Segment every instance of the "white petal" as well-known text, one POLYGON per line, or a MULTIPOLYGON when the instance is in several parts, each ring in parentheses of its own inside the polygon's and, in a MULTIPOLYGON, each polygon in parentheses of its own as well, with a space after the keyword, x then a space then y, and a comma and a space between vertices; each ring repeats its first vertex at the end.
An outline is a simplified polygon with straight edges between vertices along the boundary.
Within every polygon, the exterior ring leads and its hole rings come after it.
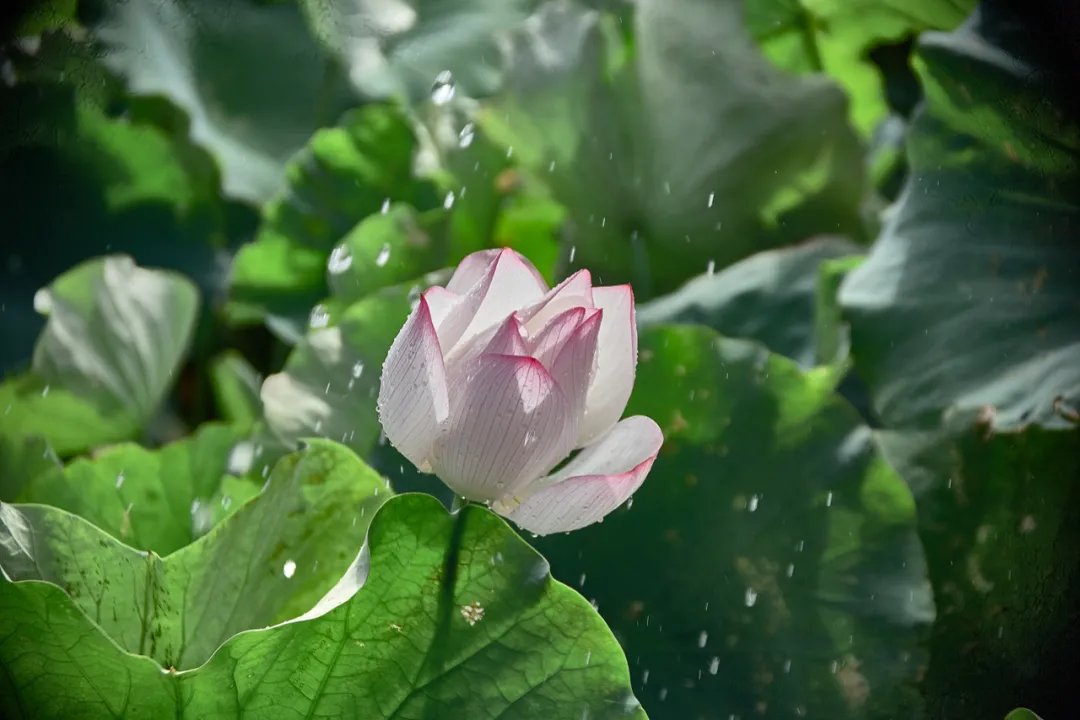
POLYGON ((523 309, 521 315, 529 333, 534 334, 550 322, 553 318, 569 309, 576 307, 594 308, 591 275, 587 269, 582 269, 573 274, 547 293, 542 299, 523 309))
POLYGON ((556 316, 534 337, 530 338, 528 354, 538 359, 547 368, 551 370, 555 359, 568 339, 581 323, 588 311, 582 307, 576 307, 565 311, 556 316))
POLYGON ((474 284, 437 328, 445 356, 449 357, 456 347, 479 335, 504 319, 513 312, 543 297, 546 291, 546 285, 530 263, 512 250, 504 249, 493 260, 482 277, 474 284))
POLYGON ((567 399, 574 440, 579 436, 581 424, 584 418, 587 394, 595 370, 598 347, 598 337, 602 322, 603 312, 598 310, 587 310, 587 316, 564 343, 552 365, 552 374, 567 399))
POLYGON ((581 427, 577 445, 586 446, 604 434, 619 420, 633 389, 637 357, 637 336, 633 293, 629 285, 593 288, 594 306, 603 310, 604 315, 599 334, 596 370, 588 392, 585 417, 581 427))
POLYGON ((575 436, 567 419, 567 403, 559 387, 539 362, 528 357, 483 354, 473 365, 469 373, 452 387, 451 414, 444 433, 436 444, 434 466, 439 477, 456 492, 470 499, 484 501, 500 497, 541 476, 569 453, 575 436))
POLYGON ((393 342, 383 366, 378 406, 383 429, 390 443, 423 472, 430 472, 432 450, 441 423, 449 416, 449 402, 446 372, 439 344, 426 298, 422 295, 419 303, 393 342))
POLYGON ((504 514, 521 527, 539 535, 571 531, 599 521, 628 499, 641 485, 655 460, 664 439, 657 424, 647 417, 635 416, 618 423, 600 442, 584 450, 561 471, 548 480, 555 481, 528 495, 517 507, 504 514))
POLYGON ((433 286, 424 291, 423 295, 427 301, 433 324, 437 329, 454 307, 462 300, 463 297, 440 286, 433 286))

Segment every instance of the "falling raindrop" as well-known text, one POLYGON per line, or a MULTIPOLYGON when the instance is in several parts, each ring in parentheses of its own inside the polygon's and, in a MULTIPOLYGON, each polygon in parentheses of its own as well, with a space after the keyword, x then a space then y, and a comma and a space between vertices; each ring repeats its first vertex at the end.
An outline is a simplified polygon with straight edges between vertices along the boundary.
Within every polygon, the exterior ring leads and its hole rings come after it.
POLYGON ((506 153, 506 158, 511 158, 513 154, 513 146, 508 146, 506 153))
POLYGON ((285 562, 282 569, 283 574, 286 579, 291 579, 294 575, 297 567, 295 562, 290 559, 285 562))
POLYGON ((666 687, 661 688, 658 694, 658 701, 663 701, 667 698, 668 691, 666 687))
POLYGON ((698 647, 703 649, 706 645, 708 640, 708 635, 707 631, 702 630, 699 634, 698 639, 698 647))
POLYGON ((586 579, 586 574, 582 573, 579 579, 579 587, 583 587, 585 583, 586 579))
POLYGON ((753 607, 756 603, 758 595, 756 591, 751 588, 746 588, 744 600, 746 607, 753 607))
POLYGON ((787 577, 790 578, 793 576, 795 569, 794 563, 790 563, 787 567, 786 572, 787 577))
POLYGON ((238 476, 246 474, 251 467, 255 456, 255 446, 249 442, 241 442, 234 446, 230 452, 227 462, 227 470, 229 474, 238 476))
POLYGON ((443 207, 448 210, 453 207, 455 200, 455 195, 453 191, 449 191, 444 198, 443 203, 443 207))
POLYGON ((707 207, 712 208, 714 203, 715 197, 715 193, 711 192, 708 197, 707 207))
POLYGON ((706 273, 707 275, 711 276, 715 274, 716 264, 714 259, 710 259, 707 264, 706 273))
POLYGON ((475 128, 473 123, 466 123, 461 130, 458 137, 458 143, 460 148, 466 148, 471 145, 475 138, 475 128))
POLYGON ((827 493, 826 500, 826 507, 831 507, 833 500, 833 493, 834 492, 830 491, 827 493))
POLYGON ((384 215, 388 213, 391 201, 389 197, 384 199, 380 208, 380 213, 384 215))
POLYGON ((119 490, 123 485, 125 480, 125 476, 123 470, 116 476, 115 487, 119 490))
POLYGON ((554 172, 556 167, 556 162, 554 161, 549 162, 548 170, 549 174, 554 172))
POLYGON ((456 90, 452 73, 448 70, 442 70, 436 77, 431 90, 431 99, 437 105, 444 105, 450 102, 454 97, 456 90))
POLYGON ((571 247, 569 255, 569 262, 573 264, 576 253, 576 245, 575 245, 571 247))
POLYGON ((710 675, 716 675, 718 672, 720 660, 719 657, 714 656, 710 662, 708 670, 710 675))
POLYGON ((391 251, 389 244, 384 244, 375 258, 375 262, 376 266, 381 267, 385 266, 389 259, 391 251))
POLYGON ((221 500, 221 505, 223 509, 227 511, 230 507, 232 503, 232 498, 228 495, 224 495, 221 500))
POLYGON ((364 369, 364 363, 361 361, 357 361, 353 366, 351 371, 352 377, 357 379, 361 377, 364 369))
POLYGON ((340 244, 333 249, 331 253, 327 264, 328 270, 331 274, 341 274, 351 267, 353 259, 350 249, 344 244, 340 244))
POLYGON ((48 396, 50 389, 50 385, 46 384, 43 389, 41 395, 43 398, 48 396))
POLYGON ((749 500, 748 505, 748 512, 755 512, 758 507, 760 499, 758 495, 754 494, 749 500))
POLYGON ((321 328, 326 327, 329 323, 329 313, 326 307, 321 304, 317 304, 312 309, 309 318, 309 326, 312 328, 321 328))

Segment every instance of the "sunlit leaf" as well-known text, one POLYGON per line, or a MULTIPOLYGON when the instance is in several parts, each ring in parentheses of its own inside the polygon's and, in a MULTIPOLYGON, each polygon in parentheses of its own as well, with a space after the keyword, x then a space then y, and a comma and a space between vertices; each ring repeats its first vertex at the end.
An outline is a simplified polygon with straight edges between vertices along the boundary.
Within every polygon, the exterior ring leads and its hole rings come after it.
MULTIPOLYGON (((61 587, 81 612, 99 626, 102 633, 127 652, 151 657, 164 668, 186 669, 203 664, 220 644, 237 633, 296 616, 311 608, 349 565, 363 541, 366 524, 388 494, 383 480, 343 448, 320 442, 306 452, 287 457, 276 466, 265 491, 200 540, 162 558, 155 553, 138 551, 116 540, 76 515, 43 505, 3 505, 0 526, 0 566, 11 581, 43 581, 61 587)), ((2 662, 6 665, 14 659, 6 654, 2 662)), ((8 597, 18 597, 7 584, 8 597)))
POLYGON ((35 297, 35 306, 49 319, 36 344, 31 374, 7 380, 0 386, 0 432, 23 436, 40 435, 48 439, 57 452, 65 454, 110 441, 135 437, 152 417, 172 383, 190 339, 197 312, 198 294, 190 281, 175 273, 139 268, 126 256, 112 256, 89 261, 65 273, 35 297))
MULTIPOLYGON (((0 582, 0 656, 5 688, 0 707, 14 713, 27 706, 50 716, 81 714, 156 718, 175 714, 277 717, 317 715, 375 718, 579 718, 644 720, 645 716, 630 692, 626 661, 610 632, 582 596, 549 577, 547 563, 492 513, 472 506, 456 523, 432 497, 408 494, 390 501, 372 522, 367 542, 370 569, 363 587, 345 603, 321 616, 233 636, 205 665, 187 673, 164 672, 150 659, 121 653, 57 585, 37 582, 0 582), (41 675, 43 662, 52 672, 41 675)), ((49 515, 41 508, 3 506, 6 518, 49 515)), ((267 592, 250 596, 266 603, 267 592)))

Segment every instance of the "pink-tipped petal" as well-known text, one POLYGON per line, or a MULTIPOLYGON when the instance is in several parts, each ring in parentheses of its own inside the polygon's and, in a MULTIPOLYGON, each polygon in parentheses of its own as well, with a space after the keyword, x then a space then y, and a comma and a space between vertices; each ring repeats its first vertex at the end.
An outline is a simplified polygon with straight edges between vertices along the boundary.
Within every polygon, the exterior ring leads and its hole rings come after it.
POLYGON ((434 466, 439 477, 456 492, 470 499, 482 501, 493 500, 517 489, 542 475, 569 453, 575 436, 567 416, 567 402, 559 387, 539 362, 529 357, 483 354, 472 366, 467 375, 458 376, 451 390, 451 413, 444 432, 436 444, 434 466))
POLYGON ((444 352, 448 357, 459 344, 467 342, 492 327, 511 313, 543 297, 546 291, 546 285, 533 266, 526 260, 510 249, 502 249, 487 268, 484 275, 471 287, 438 329, 444 352))
POLYGON ((535 333, 548 324, 553 318, 569 309, 576 307, 594 308, 591 275, 587 269, 582 269, 573 274, 547 293, 542 299, 522 309, 520 314, 529 333, 535 333))
POLYGON ((478 251, 468 255, 460 261, 447 285, 447 290, 459 295, 467 293, 472 287, 486 275, 491 265, 503 250, 495 248, 478 251))
POLYGON ((581 323, 587 311, 584 307, 575 307, 557 315, 534 337, 530 338, 528 354, 538 359, 547 368, 551 370, 554 362, 565 343, 581 323))
POLYGON ((575 440, 580 435, 580 425, 584 418, 587 395, 595 370, 598 351, 599 332, 602 326, 603 310, 587 310, 588 316, 574 330, 563 344, 551 367, 552 375, 556 380, 567 399, 574 425, 573 432, 575 440))
POLYGON ((662 433, 654 421, 642 416, 634 416, 619 423, 599 442, 583 451, 561 471, 548 480, 554 481, 530 494, 505 516, 526 530, 539 535, 576 530, 601 520, 629 498, 640 486, 649 472, 663 442, 662 433))
POLYGON ((420 302, 394 340, 383 366, 378 404, 381 424, 388 439, 400 452, 422 471, 430 473, 432 450, 442 422, 449 416, 449 402, 446 370, 427 300, 422 295, 420 302))
POLYGON ((603 435, 618 422, 633 389, 637 357, 637 335, 633 293, 629 285, 593 288, 594 306, 603 310, 604 316, 599 333, 596 371, 588 391, 585 414, 577 443, 579 447, 588 445, 603 435))

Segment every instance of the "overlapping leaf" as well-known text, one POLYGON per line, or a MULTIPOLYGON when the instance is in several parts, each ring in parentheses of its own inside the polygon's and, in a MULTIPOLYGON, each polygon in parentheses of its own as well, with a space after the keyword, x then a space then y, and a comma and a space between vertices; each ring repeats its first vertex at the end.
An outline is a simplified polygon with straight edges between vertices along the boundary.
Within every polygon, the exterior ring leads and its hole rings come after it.
POLYGON ((1080 402, 1080 251, 1080 203, 1080 128, 1056 102, 1052 68, 1042 67, 1023 27, 999 11, 981 11, 954 34, 926 34, 920 42, 917 65, 927 101, 911 129, 908 146, 911 174, 894 214, 865 263, 848 275, 839 298, 852 332, 852 350, 858 373, 868 384, 877 410, 888 425, 932 427, 949 406, 970 410, 991 406, 994 426, 1010 430, 1030 422, 1063 428, 1076 423, 1080 402))

